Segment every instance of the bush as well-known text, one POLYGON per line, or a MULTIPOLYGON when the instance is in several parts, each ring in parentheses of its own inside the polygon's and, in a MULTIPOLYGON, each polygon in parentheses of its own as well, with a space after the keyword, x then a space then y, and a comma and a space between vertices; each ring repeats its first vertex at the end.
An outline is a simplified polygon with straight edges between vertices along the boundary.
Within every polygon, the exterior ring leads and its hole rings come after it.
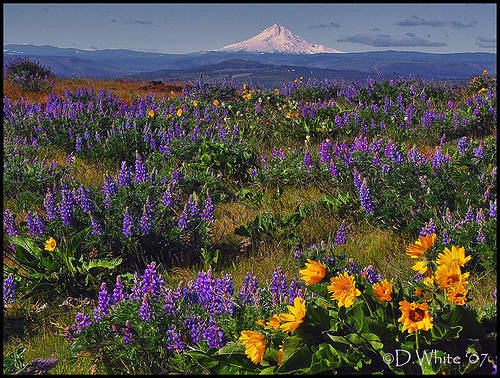
POLYGON ((54 74, 49 69, 42 65, 37 61, 28 57, 23 57, 21 58, 13 58, 8 61, 5 66, 7 79, 11 82, 16 82, 20 84, 24 90, 38 92, 46 90, 53 86, 53 80, 49 85, 48 80, 53 78, 54 74))

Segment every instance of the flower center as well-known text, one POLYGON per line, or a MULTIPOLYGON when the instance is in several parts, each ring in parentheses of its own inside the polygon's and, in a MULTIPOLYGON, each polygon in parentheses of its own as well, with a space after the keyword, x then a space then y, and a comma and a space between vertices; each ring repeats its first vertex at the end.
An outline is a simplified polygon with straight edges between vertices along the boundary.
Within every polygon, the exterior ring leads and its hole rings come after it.
POLYGON ((410 320, 414 322, 418 322, 422 320, 424 317, 425 313, 422 309, 418 308, 414 310, 410 310, 409 316, 410 320))

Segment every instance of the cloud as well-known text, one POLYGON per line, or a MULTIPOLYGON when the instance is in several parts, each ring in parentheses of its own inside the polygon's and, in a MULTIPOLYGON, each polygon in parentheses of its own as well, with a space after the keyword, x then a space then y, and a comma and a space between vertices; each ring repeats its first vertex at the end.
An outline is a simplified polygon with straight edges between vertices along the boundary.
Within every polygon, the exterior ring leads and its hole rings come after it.
POLYGON ((428 47, 437 47, 446 46, 447 44, 443 42, 435 42, 425 39, 417 37, 414 33, 406 33, 406 36, 392 36, 385 34, 358 34, 344 37, 336 41, 341 42, 347 42, 363 44, 378 47, 428 47))
POLYGON ((309 28, 331 28, 331 27, 335 28, 339 28, 342 26, 339 23, 335 22, 331 22, 328 24, 322 24, 309 26, 309 28))
POLYGON ((145 25, 149 24, 152 25, 153 23, 153 22, 146 20, 141 20, 135 19, 135 20, 125 23, 128 24, 136 24, 145 25))
POLYGON ((456 29, 464 29, 470 27, 474 27, 477 23, 477 21, 473 21, 467 24, 465 24, 459 21, 450 21, 452 27, 456 29))
POLYGON ((376 32, 374 31, 378 31, 382 30, 376 27, 373 28, 369 29, 369 31, 376 32))
POLYGON ((116 23, 117 22, 116 19, 113 19, 109 20, 109 23, 116 23))
POLYGON ((446 22, 441 21, 437 20, 427 20, 413 15, 408 19, 406 19, 397 23, 396 24, 396 25, 408 27, 411 26, 423 26, 438 27, 442 27, 446 25, 446 22))
POLYGON ((485 48, 496 48, 496 35, 490 35, 488 36, 479 36, 476 38, 476 42, 475 42, 477 46, 485 48))

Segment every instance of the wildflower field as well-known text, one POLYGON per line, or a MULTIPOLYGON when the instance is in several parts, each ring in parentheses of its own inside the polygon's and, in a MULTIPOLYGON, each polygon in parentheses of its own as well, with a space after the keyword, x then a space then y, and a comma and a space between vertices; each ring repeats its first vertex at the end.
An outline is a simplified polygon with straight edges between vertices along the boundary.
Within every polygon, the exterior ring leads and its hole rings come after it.
POLYGON ((3 256, 4 374, 37 370, 42 360, 56 374, 321 374, 496 374, 497 184, 497 103, 496 80, 484 71, 460 88, 411 77, 367 77, 366 82, 320 81, 301 77, 272 90, 230 82, 160 85, 117 81, 62 80, 40 69, 41 74, 26 74, 30 62, 13 62, 3 84, 3 256))

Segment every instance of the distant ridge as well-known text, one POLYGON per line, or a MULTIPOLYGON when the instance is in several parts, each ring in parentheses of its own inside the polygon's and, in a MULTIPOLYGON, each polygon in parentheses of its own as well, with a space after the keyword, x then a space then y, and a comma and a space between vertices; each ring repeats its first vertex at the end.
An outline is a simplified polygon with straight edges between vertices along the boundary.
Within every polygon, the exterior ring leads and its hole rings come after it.
POLYGON ((343 53, 340 51, 317 44, 311 44, 293 33, 282 25, 274 24, 257 35, 247 40, 240 42, 228 45, 215 51, 234 51, 283 53, 304 54, 333 53, 343 53))

